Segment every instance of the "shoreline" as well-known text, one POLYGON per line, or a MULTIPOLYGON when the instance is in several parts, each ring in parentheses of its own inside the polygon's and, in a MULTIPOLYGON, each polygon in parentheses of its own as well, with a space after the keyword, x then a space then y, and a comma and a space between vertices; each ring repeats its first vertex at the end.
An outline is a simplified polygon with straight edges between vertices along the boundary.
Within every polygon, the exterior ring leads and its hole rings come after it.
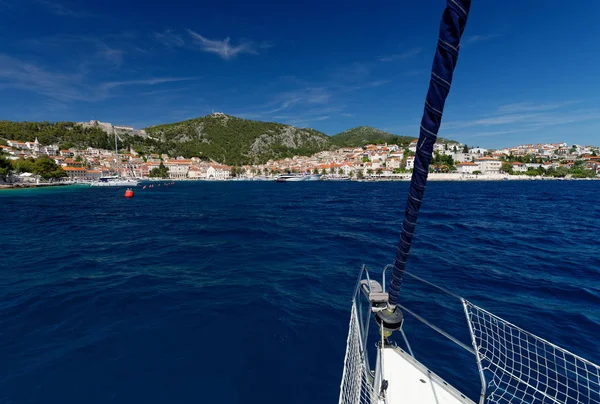
POLYGON ((22 189, 43 188, 74 185, 69 183, 45 183, 35 184, 17 183, 12 184, 0 184, 0 190, 22 189))

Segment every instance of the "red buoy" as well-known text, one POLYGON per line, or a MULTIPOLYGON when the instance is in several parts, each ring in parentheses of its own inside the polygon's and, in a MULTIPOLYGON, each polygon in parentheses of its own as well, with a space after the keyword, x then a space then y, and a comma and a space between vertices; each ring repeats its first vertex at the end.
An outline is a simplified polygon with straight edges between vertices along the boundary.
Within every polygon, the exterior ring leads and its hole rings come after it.
POLYGON ((127 189, 124 196, 127 198, 132 198, 134 195, 134 193, 132 189, 127 189))

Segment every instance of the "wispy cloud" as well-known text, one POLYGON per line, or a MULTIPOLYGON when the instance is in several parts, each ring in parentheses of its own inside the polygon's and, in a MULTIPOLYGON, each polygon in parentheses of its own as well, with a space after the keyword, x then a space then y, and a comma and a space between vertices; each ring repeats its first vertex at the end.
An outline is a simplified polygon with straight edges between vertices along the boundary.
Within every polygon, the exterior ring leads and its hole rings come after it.
POLYGON ((348 65, 336 68, 332 70, 329 74, 332 81, 339 82, 355 82, 358 80, 362 80, 366 78, 371 74, 371 68, 364 63, 355 62, 348 65))
POLYGON ((474 43, 488 41, 499 37, 502 35, 496 34, 486 34, 484 35, 474 35, 465 37, 462 41, 462 44, 472 44, 474 43))
POLYGON ((545 111, 552 110, 576 104, 583 102, 582 100, 573 100, 569 101, 565 101, 556 103, 542 103, 538 104, 530 102, 522 102, 503 105, 498 108, 498 113, 511 113, 524 112, 541 111, 545 111))
POLYGON ((64 16, 82 18, 91 16, 91 14, 81 11, 69 8, 63 4, 54 1, 42 0, 37 0, 37 2, 45 7, 52 13, 59 16, 64 16))
POLYGON ((95 102, 118 96, 115 91, 124 86, 154 86, 168 83, 195 80, 195 77, 156 77, 145 79, 140 79, 94 83, 84 73, 78 72, 74 73, 54 72, 41 66, 12 57, 4 54, 0 54, 0 88, 9 88, 27 91, 42 95, 54 100, 66 103, 77 101, 95 102))
POLYGON ((82 82, 82 76, 77 74, 54 73, 47 70, 34 64, 24 62, 18 59, 0 53, 0 87, 5 88, 12 88, 31 91, 40 94, 59 100, 68 101, 85 99, 82 82))
POLYGON ((115 67, 121 67, 125 53, 125 51, 118 49, 112 48, 104 43, 100 42, 99 41, 98 46, 97 56, 105 60, 111 64, 115 67))
POLYGON ((231 45, 231 39, 228 37, 222 40, 215 40, 209 39, 191 30, 187 30, 189 34, 200 47, 201 50, 207 52, 216 54, 227 61, 234 58, 240 54, 258 54, 259 45, 249 41, 240 41, 240 43, 236 45, 231 45))
POLYGON ((154 78, 138 80, 119 81, 107 82, 101 84, 100 87, 101 89, 108 90, 119 87, 126 86, 142 85, 143 86, 150 86, 167 83, 186 81, 196 80, 198 77, 164 77, 160 78, 154 78))
POLYGON ((567 109, 564 108, 584 102, 582 101, 564 101, 553 103, 543 103, 521 102, 499 106, 495 114, 465 121, 452 121, 443 124, 444 136, 464 136, 470 138, 488 137, 550 130, 550 128, 586 122, 597 121, 600 125, 600 108, 567 109))
POLYGON ((381 62, 389 62, 408 59, 418 55, 423 52, 421 48, 415 48, 400 53, 383 56, 378 59, 381 62))
POLYGON ((137 34, 130 32, 121 32, 101 35, 86 34, 82 35, 72 34, 63 34, 34 38, 29 38, 18 42, 18 46, 29 51, 33 50, 35 54, 44 56, 49 60, 62 60, 64 70, 75 65, 82 70, 104 69, 108 68, 117 69, 123 66, 128 55, 136 54, 142 51, 136 43, 138 38, 137 34))
POLYGON ((154 32, 151 37, 158 42, 168 47, 184 47, 185 43, 184 39, 179 35, 175 33, 171 30, 166 30, 162 32, 154 32))
POLYGON ((346 117, 353 117, 356 115, 352 113, 340 113, 341 116, 346 117))
POLYGON ((279 112, 300 104, 304 105, 311 104, 325 104, 331 99, 332 95, 325 87, 309 87, 291 91, 283 92, 276 95, 274 100, 267 105, 275 108, 263 112, 267 115, 279 112))

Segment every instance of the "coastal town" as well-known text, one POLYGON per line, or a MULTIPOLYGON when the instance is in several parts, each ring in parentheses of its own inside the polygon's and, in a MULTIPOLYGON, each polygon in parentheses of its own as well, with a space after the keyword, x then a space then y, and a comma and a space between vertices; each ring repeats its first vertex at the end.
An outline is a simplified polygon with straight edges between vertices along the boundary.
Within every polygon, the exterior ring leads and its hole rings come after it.
MULTIPOLYGON (((52 160, 62 171, 63 181, 76 182, 92 182, 110 175, 139 179, 166 178, 174 180, 225 180, 232 179, 267 180, 286 173, 303 173, 320 174, 325 179, 386 180, 395 179, 408 179, 413 168, 417 144, 416 139, 405 148, 392 144, 369 144, 362 147, 346 148, 319 152, 311 156, 297 156, 256 165, 230 166, 200 158, 151 154, 144 155, 131 150, 113 151, 89 147, 85 149, 61 149, 56 145, 43 145, 37 140, 25 142, 6 139, 6 145, 0 146, 0 155, 11 162, 13 169, 5 182, 39 182, 39 175, 19 169, 19 163, 44 156, 52 160)), ((527 144, 496 150, 468 146, 460 143, 436 143, 430 169, 432 179, 456 180, 469 179, 544 178, 564 177, 583 178, 597 178, 600 173, 600 147, 563 143, 527 144)))

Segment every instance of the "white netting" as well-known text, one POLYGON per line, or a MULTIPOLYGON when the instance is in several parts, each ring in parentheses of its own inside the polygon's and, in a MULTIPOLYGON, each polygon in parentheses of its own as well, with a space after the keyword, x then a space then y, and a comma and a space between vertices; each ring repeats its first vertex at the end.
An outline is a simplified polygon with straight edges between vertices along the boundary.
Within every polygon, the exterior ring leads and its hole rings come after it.
POLYGON ((363 349, 359 320, 355 301, 352 306, 347 342, 347 346, 339 399, 339 404, 370 404, 376 401, 371 399, 375 397, 372 386, 369 382, 365 360, 365 353, 363 349))
POLYGON ((477 352, 483 368, 487 383, 486 401, 490 403, 574 403, 600 404, 600 367, 544 340, 466 301, 465 302, 466 313, 471 325, 477 352))

